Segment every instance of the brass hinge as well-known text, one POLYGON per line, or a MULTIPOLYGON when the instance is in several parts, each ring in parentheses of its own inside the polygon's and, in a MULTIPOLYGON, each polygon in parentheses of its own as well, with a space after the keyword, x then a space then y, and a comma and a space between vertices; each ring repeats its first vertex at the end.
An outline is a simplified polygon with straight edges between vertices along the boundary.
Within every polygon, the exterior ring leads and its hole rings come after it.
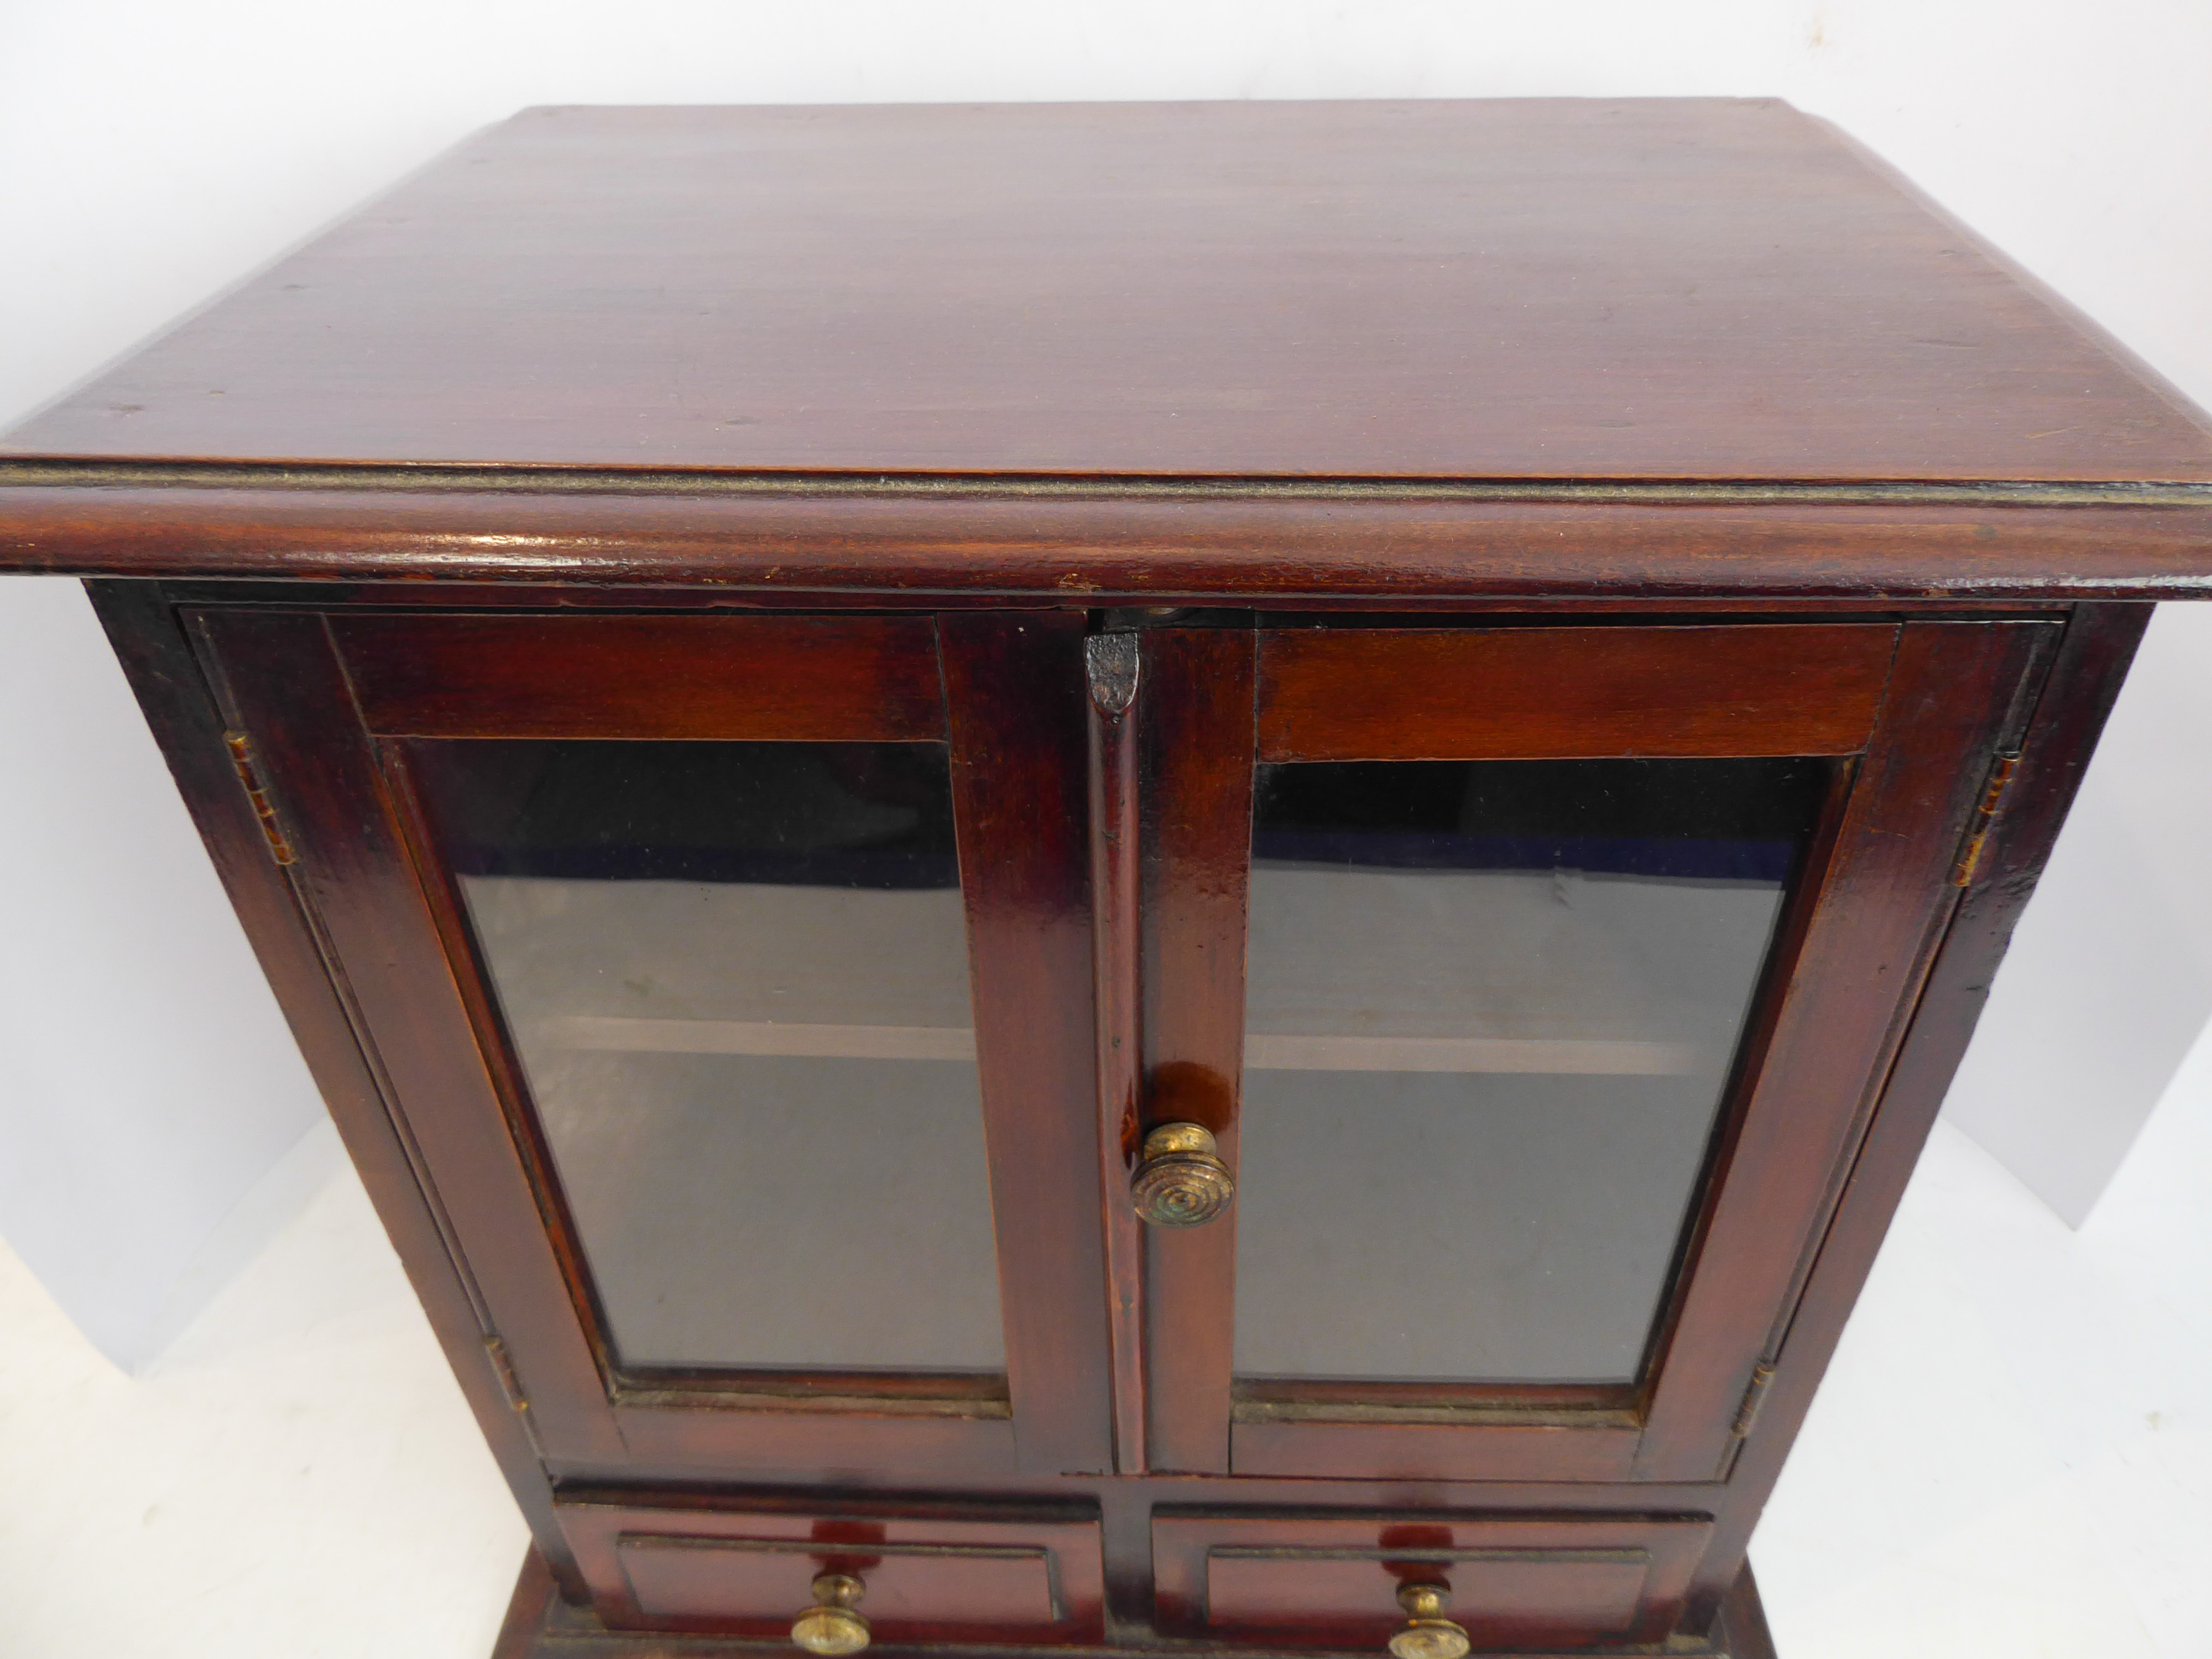
POLYGON ((1737 1412, 1732 1430, 1733 1436, 1740 1439, 1747 1438, 1753 1431, 1769 1387, 1776 1374, 1776 1368, 1771 1363, 1761 1363, 1755 1368, 1737 1412))
POLYGON ((2016 754, 1997 756, 1992 763, 1951 878, 1951 885, 1962 888, 1970 885, 1975 875, 2005 793, 2015 773, 2021 757, 2016 754))
POLYGON ((495 1334, 485 1339, 484 1346, 511 1407, 518 1415, 527 1416, 529 1405, 502 1340, 495 1334))
POLYGON ((249 737, 244 732, 225 732, 224 738, 237 775, 255 812, 275 861, 282 866, 295 863, 296 855, 278 822, 254 764, 249 737))

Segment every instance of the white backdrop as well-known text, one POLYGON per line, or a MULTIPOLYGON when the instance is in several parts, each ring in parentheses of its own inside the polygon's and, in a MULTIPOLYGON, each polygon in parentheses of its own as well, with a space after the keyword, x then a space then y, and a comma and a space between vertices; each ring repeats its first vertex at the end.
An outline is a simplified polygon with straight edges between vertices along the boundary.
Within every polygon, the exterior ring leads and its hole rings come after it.
MULTIPOLYGON (((2212 155, 2212 8, 2197 0, 633 0, 620 8, 557 0, 396 0, 351 9, 264 0, 0 0, 0 424, 7 424, 471 130, 530 103, 1778 94, 1843 125, 2206 404, 2212 404, 2212 192, 2204 163, 2212 155)), ((311 1091, 73 586, 0 584, 0 1231, 102 1349, 125 1365, 141 1363, 283 1212, 328 1154, 311 1091)), ((2212 611, 2167 611, 2027 924, 1949 1110, 2071 1220, 2085 1213, 2212 1005, 2212 872, 2196 854, 2212 746, 2212 611)))

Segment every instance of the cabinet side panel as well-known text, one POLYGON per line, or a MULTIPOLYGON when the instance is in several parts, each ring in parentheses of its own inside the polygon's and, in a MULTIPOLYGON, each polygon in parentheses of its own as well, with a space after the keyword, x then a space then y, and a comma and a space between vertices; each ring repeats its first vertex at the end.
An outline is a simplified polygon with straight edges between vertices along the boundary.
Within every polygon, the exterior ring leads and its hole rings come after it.
POLYGON ((171 604, 151 583, 88 582, 88 591, 318 1087, 544 1559, 572 1587, 577 1581, 564 1536, 555 1522, 550 1486, 520 1417, 509 1401, 468 1285, 411 1164, 346 1013, 345 1006, 284 868, 274 861, 258 820, 234 772, 224 740, 225 721, 198 668, 171 604))
POLYGON ((958 852, 968 913, 976 1032, 1017 1445, 1023 1468, 1039 1473, 1101 1472, 1111 1467, 1110 1362, 1103 1239, 1098 1216, 1101 1187, 1090 877, 1084 614, 1072 611, 946 617, 940 624, 958 852))
POLYGON ((298 854, 292 872, 331 958, 345 965, 347 991, 374 1072, 388 1086, 404 1142, 418 1164, 514 1372, 539 1446, 549 1457, 618 1457, 623 1451, 602 1382, 538 1201, 489 1079, 454 976, 393 819, 376 763, 321 616, 209 610, 188 619, 213 653, 258 757, 272 810, 298 854))
POLYGON ((1759 1418, 1729 1477, 1730 1500, 1695 1588, 1688 1627, 1701 1628, 1736 1582, 1735 1570, 1864 1282, 1984 1005, 1997 966, 2066 817, 2152 611, 2148 603, 2078 606, 2069 623, 2018 747, 2019 763, 1947 933, 1785 1338, 1759 1418))
POLYGON ((1759 1365, 1771 1359, 1771 1333, 1830 1206, 1837 1170, 1861 1136, 1956 897, 1949 879, 1991 759, 2026 679, 2053 642, 2053 624, 1927 623, 1904 628, 1881 720, 1861 767, 1808 933, 1735 1144, 1723 1149, 1719 1189, 1672 1339, 1658 1365, 1638 1474, 1655 1480, 1710 1478, 1734 1455, 1733 1428, 1759 1365))

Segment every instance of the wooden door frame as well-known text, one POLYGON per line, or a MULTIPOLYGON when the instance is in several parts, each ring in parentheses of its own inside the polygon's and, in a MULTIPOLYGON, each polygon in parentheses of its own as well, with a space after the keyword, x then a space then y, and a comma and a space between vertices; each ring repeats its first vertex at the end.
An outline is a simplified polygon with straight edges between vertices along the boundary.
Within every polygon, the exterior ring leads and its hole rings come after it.
POLYGON ((1243 945, 1254 765, 1265 760, 1554 758, 1639 756, 1828 755, 1847 768, 1785 913, 1752 1017, 1643 1382, 1623 1398, 1590 1390, 1578 1407, 1527 1389, 1468 1389, 1460 1401, 1392 1409, 1382 1389, 1331 1406, 1316 1386, 1293 1407, 1240 1398, 1231 1375, 1236 1210, 1213 1225, 1146 1239, 1148 1467, 1187 1473, 1449 1480, 1709 1480, 1724 1476, 1758 1391, 1953 907, 1957 854, 1997 750, 2016 738, 2061 630, 2045 621, 1759 621, 1259 631, 1162 629, 1143 635, 1138 714, 1146 733, 1145 1121, 1191 1117, 1213 1130, 1233 1170, 1243 1035, 1243 945), (1161 1076, 1215 1079, 1211 1091, 1159 1090, 1161 1076))
POLYGON ((1057 613, 882 617, 380 615, 266 608, 198 607, 185 616, 258 757, 268 800, 293 842, 298 888, 351 999, 350 1012, 450 1249, 472 1288, 550 1468, 611 1474, 629 1468, 743 1474, 857 1466, 915 1475, 1085 1472, 1107 1468, 1109 1419, 1092 1092, 1087 843, 1084 834, 1080 617, 1057 613), (411 737, 459 736, 945 740, 951 752, 1007 1346, 1006 1399, 963 1401, 885 1378, 823 1401, 780 1377, 684 1393, 625 1389, 608 1361, 585 1276, 447 875, 437 865, 395 743, 411 737))

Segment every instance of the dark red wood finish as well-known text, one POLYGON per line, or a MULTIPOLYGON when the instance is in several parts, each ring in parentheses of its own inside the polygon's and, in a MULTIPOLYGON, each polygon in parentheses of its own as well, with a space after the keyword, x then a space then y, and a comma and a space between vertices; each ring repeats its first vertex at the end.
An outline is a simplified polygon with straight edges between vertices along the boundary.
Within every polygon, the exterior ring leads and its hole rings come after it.
POLYGON ((1086 637, 1093 934, 1103 1233, 1109 1325, 1115 1474, 1137 1475, 1146 1470, 1146 1380, 1145 1372, 1144 1236, 1132 1205, 1121 1200, 1142 1140, 1142 983, 1141 754, 1135 699, 1143 672, 1138 635, 1101 633, 1086 637))
MULTIPOLYGON (((0 461, 0 568, 92 573, 100 611, 332 1111, 536 1536, 501 1658, 638 1659, 664 1650, 552 1592, 642 1620, 619 1538, 645 1563, 659 1622, 719 1619, 748 1566, 797 1565, 759 1517, 872 1517, 933 1548, 955 1520, 1008 1529, 958 1600, 1011 1608, 1033 1595, 1042 1550, 1076 1618, 1021 1639, 1136 1654, 1196 1606, 1191 1538, 1224 1544, 1218 1589, 1255 1634, 1206 1633, 1209 1651, 1254 1656, 1320 1638, 1335 1574, 1375 1567, 1376 1516, 1548 1538, 1528 1570, 1589 1613, 1542 1639, 1595 1656, 1638 1551, 1649 1565, 1630 1627, 1690 1654, 1771 1655, 1743 1553, 2155 599, 2212 593, 2212 428, 2140 367, 1820 125, 1772 103, 1704 101, 532 113, 492 132, 17 433, 0 461), (1778 946, 1644 1385, 1607 1391, 1231 1386, 1232 1224, 1138 1240, 1125 1211, 1133 1116, 1206 1122, 1236 1163, 1246 863, 1256 757, 1809 752, 1834 759, 1832 808, 1778 946), (644 1386, 615 1375, 450 887, 411 795, 408 741, 459 735, 944 739, 953 757, 1010 1350, 1006 1381, 797 1376, 644 1386), (1135 628, 1140 689, 1124 718, 1085 700, 1083 638, 1135 628), (2020 754, 1977 861, 1959 859, 1996 754, 2020 754), (225 737, 238 733, 292 863, 274 861, 225 737)), ((749 1638, 695 1636, 685 1652, 734 1656, 749 1638)))
POLYGON ((1893 630, 1880 625, 1768 627, 1530 629, 1512 634, 1390 629, 1269 632, 1261 644, 1257 749, 1261 761, 1454 758, 1504 759, 1623 755, 1650 757, 1844 755, 1863 750, 1873 727, 1895 642, 1893 630))
POLYGON ((448 879, 414 800, 403 751, 378 741, 417 732, 745 738, 775 735, 774 710, 798 709, 782 736, 918 738, 916 714, 840 699, 849 684, 937 690, 913 661, 938 664, 931 623, 729 619, 381 618, 208 611, 196 619, 274 776, 277 817, 298 842, 301 878, 341 960, 356 963, 363 1024, 386 1059, 391 1091, 473 1272, 548 1458, 594 1468, 678 1465, 704 1474, 855 1467, 921 1475, 1105 1468, 1103 1310, 1096 1306, 1097 1169, 1066 1148, 1093 1135, 1088 927, 1081 810, 1079 617, 979 618, 946 645, 945 671, 964 714, 950 732, 971 924, 988 1139, 994 1154, 1009 1347, 1007 1384, 890 1377, 735 1374, 690 1389, 625 1381, 599 1334, 587 1274, 448 879), (1051 702, 989 691, 991 675, 1066 682, 1055 727, 1051 702), (564 659, 576 681, 550 719, 538 699, 564 659), (432 696, 420 690, 420 659, 462 665, 432 696), (755 650, 776 671, 772 698, 748 696, 763 680, 755 650))
POLYGON ((940 618, 941 652, 951 742, 953 796, 969 929, 996 1230, 1020 1467, 1032 1474, 1102 1473, 1113 1468, 1109 1328, 1103 1282, 1101 1157, 1098 1134, 1085 744, 1088 713, 1081 612, 1016 612, 940 618))
POLYGON ((330 489, 227 472, 139 483, 98 469, 15 467, 0 460, 0 569, 112 576, 414 583, 412 604, 439 603, 436 586, 579 584, 574 603, 606 605, 605 584, 690 589, 690 602, 822 605, 830 596, 1022 598, 1033 604, 1207 604, 1345 608, 1568 600, 1653 611, 1688 604, 1838 600, 1910 605, 1937 599, 1984 605, 2039 600, 2188 599, 2212 596, 2212 488, 1958 490, 1675 486, 1590 491, 1574 487, 1378 489, 1298 481, 1209 492, 1084 478, 1036 494, 996 481, 894 481, 878 492, 782 480, 758 491, 725 491, 683 481, 631 494, 615 478, 568 489, 560 477, 464 476, 439 491, 355 476, 330 489))
POLYGON ((1696 1586, 1690 1615, 1699 1621, 1730 1591, 1731 1562, 1741 1555, 1863 1284, 1985 1000, 2006 945, 2050 854, 2150 616, 2148 605, 2080 607, 2069 621, 2032 708, 2014 708, 1997 741, 2021 758, 1988 830, 1988 839, 1958 900, 1868 1127, 1850 1167, 1803 1286, 1771 1338, 1776 1370, 1754 1427, 1726 1473, 1730 1499, 1696 1586))
POLYGON ((1156 1510, 1153 1524, 1159 1625, 1179 1637, 1377 1652, 1407 1618, 1395 1599, 1401 1584, 1442 1584, 1450 1591, 1449 1617, 1467 1629, 1480 1650, 1571 1648, 1664 1640, 1676 1627, 1691 1575, 1712 1527, 1709 1517, 1607 1514, 1536 1516, 1451 1512, 1258 1514, 1170 1509, 1156 1510))
MULTIPOLYGON (((1191 1437, 1226 1426, 1229 1469, 1247 1475, 1429 1480, 1694 1480, 1716 1478, 1733 1450, 1736 1412, 1817 1230, 1839 1162, 1857 1135, 1954 892, 1945 881, 1991 756, 2056 629, 2051 623, 1918 623, 1895 625, 1261 632, 1257 637, 1259 756, 1372 759, 1594 757, 1646 753, 1863 754, 1805 881, 1810 887, 1752 1025, 1742 1072, 1659 1341, 1633 1400, 1608 1390, 1444 1389, 1231 1384, 1235 1210, 1204 1229, 1155 1235, 1151 1391, 1186 1416, 1191 1437)), ((1161 721, 1164 775, 1223 780, 1212 815, 1178 811, 1176 794, 1164 795, 1152 844, 1156 931, 1202 901, 1241 921, 1252 755, 1226 718, 1212 737, 1167 724, 1235 683, 1207 675, 1202 701, 1162 674, 1142 694, 1146 719, 1161 721), (1240 805, 1231 806, 1231 776, 1246 779, 1240 805)), ((1242 1042, 1241 954, 1218 949, 1147 957, 1147 997, 1228 1054, 1242 1042)), ((1202 1113, 1170 1103, 1156 1085, 1150 1119, 1194 1118, 1223 1134, 1218 1095, 1202 1113)))
MULTIPOLYGON (((1231 1171, 1237 1168, 1236 1103, 1242 1072, 1247 884, 1253 790, 1255 641, 1249 630, 1156 629, 1142 635, 1138 700, 1143 801, 1142 1067, 1145 1123, 1194 1122, 1212 1131, 1231 1171)), ((1164 1472, 1227 1474, 1231 1326, 1227 1307, 1234 1275, 1234 1231, 1218 1223, 1197 1229, 1146 1229, 1147 1468, 1164 1472)))
POLYGON ((610 1628, 719 1633, 786 1643, 794 1616, 811 1605, 810 1583, 822 1572, 850 1574, 866 1587, 858 1610, 869 1622, 874 1639, 887 1645, 984 1644, 1051 1645, 1097 1643, 1103 1632, 1103 1583, 1097 1518, 1081 1505, 887 1505, 860 1501, 830 1507, 757 1498, 732 1502, 562 1501, 558 1517, 595 1592, 594 1608, 610 1628))
POLYGON ((22 454, 913 474, 1448 478, 2212 481, 2212 433, 2153 376, 1829 127, 1772 100, 1517 100, 532 110, 477 136, 377 203, 34 419, 10 441, 22 454))
POLYGON ((333 623, 365 725, 378 736, 896 742, 943 739, 946 726, 934 630, 928 617, 785 618, 769 623, 741 618, 696 618, 672 628, 665 618, 345 617, 333 623))

